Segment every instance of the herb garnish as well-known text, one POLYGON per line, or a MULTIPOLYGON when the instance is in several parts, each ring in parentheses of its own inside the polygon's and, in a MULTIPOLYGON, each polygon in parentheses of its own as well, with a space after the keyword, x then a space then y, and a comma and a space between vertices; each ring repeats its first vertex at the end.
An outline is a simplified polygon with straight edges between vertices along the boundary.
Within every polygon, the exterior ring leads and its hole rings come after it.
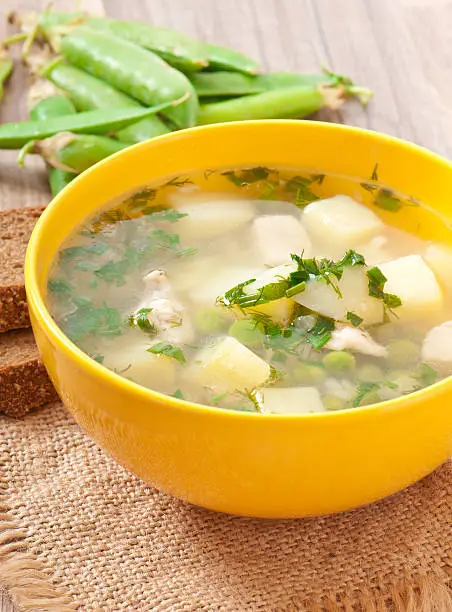
POLYGON ((89 257, 93 255, 101 255, 107 251, 109 247, 106 243, 100 242, 93 242, 90 244, 71 247, 64 249, 60 252, 60 259, 64 260, 75 257, 89 257))
POLYGON ((261 392, 256 389, 252 389, 251 391, 246 391, 246 395, 248 398, 253 404, 257 412, 262 412, 264 408, 264 400, 262 392, 261 392))
POLYGON ((160 354, 175 359, 181 363, 185 363, 186 359, 183 352, 180 348, 164 342, 160 342, 145 350, 153 354, 160 354))
POLYGON ((76 341, 83 339, 85 336, 91 333, 102 335, 114 336, 121 335, 121 331, 123 322, 119 312, 116 308, 109 307, 105 304, 103 308, 95 308, 90 305, 80 306, 63 320, 62 327, 71 340, 76 341))
POLYGON ((350 311, 349 310, 346 314, 346 319, 351 322, 351 323, 354 327, 358 327, 363 321, 363 318, 362 318, 355 313, 350 311))
POLYGON ((150 321, 147 315, 154 310, 151 308, 141 308, 136 312, 130 315, 128 319, 128 323, 131 327, 135 328, 137 327, 143 331, 149 334, 155 335, 157 332, 155 325, 150 321))
POLYGON ((178 399, 182 399, 183 401, 184 397, 182 391, 179 389, 177 389, 171 396, 178 399))
POLYGON ((245 187, 253 183, 267 179, 267 178, 271 171, 270 169, 263 167, 254 167, 256 168, 245 169, 241 171, 227 171, 220 173, 236 186, 239 187, 245 187))
POLYGON ((434 384, 438 380, 439 376, 437 371, 426 363, 422 363, 420 366, 419 371, 416 376, 420 383, 424 387, 434 384))
POLYGON ((382 300, 384 304, 390 311, 394 308, 401 306, 402 302, 399 296, 384 292, 384 286, 387 281, 387 279, 377 266, 367 270, 369 295, 378 299, 382 300))
POLYGON ((331 338, 335 327, 335 321, 332 319, 318 314, 315 325, 306 333, 306 337, 308 342, 317 350, 321 348, 326 345, 331 338))
POLYGON ((392 389, 397 389, 398 385, 390 381, 373 382, 367 381, 359 381, 357 385, 356 393, 352 401, 352 407, 356 407, 360 406, 363 400, 371 393, 376 392, 385 387, 392 389))
POLYGON ((72 290, 70 284, 64 279, 53 278, 48 281, 48 291, 55 293, 71 293, 72 290))

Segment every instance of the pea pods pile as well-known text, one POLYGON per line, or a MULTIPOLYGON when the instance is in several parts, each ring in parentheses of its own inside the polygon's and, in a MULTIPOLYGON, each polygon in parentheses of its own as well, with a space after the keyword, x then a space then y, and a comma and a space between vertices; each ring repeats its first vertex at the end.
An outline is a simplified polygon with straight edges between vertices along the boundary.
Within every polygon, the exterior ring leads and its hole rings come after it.
MULTIPOLYGON (((23 31, 3 42, 5 46, 24 40, 22 56, 27 57, 40 44, 51 48, 53 57, 40 64, 35 80, 48 83, 30 107, 30 121, 0 125, 0 148, 19 148, 21 164, 27 153, 40 154, 47 163, 51 191, 55 195, 77 175, 98 161, 127 146, 183 128, 220 122, 252 119, 303 118, 324 107, 336 109, 350 96, 356 96, 365 104, 373 94, 368 89, 356 86, 349 78, 326 71, 320 74, 304 74, 285 72, 259 73, 259 65, 241 52, 195 40, 183 34, 144 23, 122 21, 80 13, 45 12, 41 14, 10 15, 8 19, 23 31)), ((4 82, 12 70, 12 62, 4 47, 0 47, 0 100, 4 82)), ((27 65, 36 67, 36 62, 29 61, 27 65)))

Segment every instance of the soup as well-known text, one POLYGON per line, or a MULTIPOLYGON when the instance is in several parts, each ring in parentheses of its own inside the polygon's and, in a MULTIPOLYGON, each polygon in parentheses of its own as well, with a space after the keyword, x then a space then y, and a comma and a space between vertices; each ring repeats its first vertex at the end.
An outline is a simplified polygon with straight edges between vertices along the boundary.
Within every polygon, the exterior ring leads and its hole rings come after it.
POLYGON ((114 202, 85 223, 61 247, 50 274, 47 301, 53 317, 69 338, 92 358, 122 376, 151 389, 188 401, 239 411, 285 414, 323 412, 357 407, 391 399, 427 386, 452 373, 452 322, 449 317, 452 282, 452 249, 447 246, 451 239, 449 227, 439 216, 414 200, 379 185, 377 166, 367 182, 299 170, 257 167, 213 170, 182 177, 171 177, 160 184, 147 186, 114 202), (431 243, 428 236, 432 227, 443 242, 431 243))

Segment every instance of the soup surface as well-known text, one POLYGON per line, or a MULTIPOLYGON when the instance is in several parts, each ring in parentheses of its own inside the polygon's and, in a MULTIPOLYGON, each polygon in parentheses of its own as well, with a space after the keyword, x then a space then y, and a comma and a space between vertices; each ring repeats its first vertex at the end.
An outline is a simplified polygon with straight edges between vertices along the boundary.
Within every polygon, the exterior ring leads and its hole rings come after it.
POLYGON ((377 166, 366 182, 297 170, 258 167, 212 171, 170 178, 161 184, 148 186, 112 204, 85 223, 61 247, 50 274, 47 299, 50 311, 67 336, 93 359, 138 384, 186 400, 234 410, 287 414, 321 412, 372 404, 418 390, 452 373, 452 321, 449 314, 452 288, 452 254, 450 230, 440 217, 419 203, 379 185, 377 166), (432 227, 442 243, 428 241, 432 227))

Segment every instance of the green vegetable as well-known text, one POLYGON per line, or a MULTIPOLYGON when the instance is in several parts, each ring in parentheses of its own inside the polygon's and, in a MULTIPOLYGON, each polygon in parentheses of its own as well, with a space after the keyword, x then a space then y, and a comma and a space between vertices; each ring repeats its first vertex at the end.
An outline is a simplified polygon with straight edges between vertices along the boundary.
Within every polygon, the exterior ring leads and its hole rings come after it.
POLYGON ((55 293, 71 293, 72 289, 68 282, 64 279, 53 278, 55 279, 49 279, 48 284, 48 291, 55 293))
POLYGON ((323 395, 322 400, 323 404, 326 410, 331 411, 343 410, 343 409, 347 408, 347 401, 342 398, 337 396, 331 395, 323 395))
POLYGON ((103 159, 127 147, 128 145, 104 136, 100 136, 84 134, 79 135, 69 132, 63 132, 46 139, 29 143, 24 147, 24 151, 39 154, 50 165, 61 170, 78 174, 82 172, 103 159))
POLYGON ((343 92, 341 88, 296 87, 288 89, 276 90, 254 95, 235 98, 227 101, 201 105, 198 120, 199 125, 234 121, 264 119, 291 118, 301 118, 310 115, 323 107, 335 109, 339 108, 342 103, 343 92))
POLYGON ((322 361, 327 371, 334 375, 343 374, 347 374, 353 372, 356 366, 356 359, 351 353, 344 351, 334 351, 327 354, 323 357, 322 361))
POLYGON ((384 275, 377 266, 367 270, 369 293, 369 295, 383 301, 384 305, 390 310, 401 306, 402 302, 398 296, 384 292, 384 286, 387 280, 384 275))
MULTIPOLYGON (((374 401, 378 396, 378 391, 381 385, 376 382, 366 381, 362 381, 358 383, 355 395, 352 401, 352 406, 357 407, 361 405, 365 405, 371 403, 377 403, 374 401)), ((378 403, 379 399, 376 400, 378 403)))
POLYGON ((160 58, 149 51, 128 42, 88 28, 78 27, 69 35, 63 38, 61 46, 61 53, 69 62, 104 80, 121 91, 149 106, 164 103, 158 110, 180 127, 190 127, 196 123, 198 108, 198 101, 192 85, 184 75, 168 65, 160 58), (177 107, 172 108, 171 102, 183 100, 177 107))
POLYGON ((388 354, 387 361, 389 366, 395 368, 408 366, 417 362, 420 358, 421 351, 419 345, 412 341, 407 339, 401 339, 392 342, 387 345, 388 354))
POLYGON ((416 376, 423 388, 424 387, 434 384, 439 379, 439 375, 437 371, 426 363, 422 363, 416 372, 416 376))
POLYGON ((182 350, 178 347, 174 347, 173 345, 161 342, 160 342, 147 349, 147 352, 154 354, 160 354, 175 359, 181 363, 185 363, 186 359, 182 350))
POLYGON ((3 85, 10 75, 13 69, 13 62, 10 56, 5 47, 0 44, 0 102, 3 96, 3 85))
POLYGON ((264 84, 259 84, 259 76, 255 77, 237 72, 223 71, 215 72, 203 72, 192 74, 189 77, 199 98, 226 97, 242 96, 252 94, 262 93, 268 89, 264 84))
POLYGON ((149 334, 155 335, 157 332, 155 325, 150 321, 147 315, 152 312, 152 308, 142 308, 129 316, 128 321, 129 326, 133 327, 137 327, 141 330, 149 334))
POLYGON ((179 70, 190 72, 202 69, 208 65, 207 49, 204 44, 176 31, 155 27, 147 23, 113 20, 115 19, 99 18, 89 18, 86 22, 89 28, 94 28, 126 40, 155 53, 170 64, 179 70))
MULTIPOLYGON (((60 94, 56 94, 44 98, 37 102, 30 111, 30 119, 33 121, 45 121, 54 117, 76 114, 76 109, 70 100, 66 97, 60 94)), ((54 197, 76 177, 74 173, 52 167, 53 166, 47 165, 48 178, 51 193, 54 197)))
POLYGON ((258 63, 241 52, 222 46, 207 44, 206 46, 209 69, 214 70, 221 70, 234 71, 249 74, 256 74, 259 70, 260 67, 258 63))
POLYGON ((254 347, 262 346, 263 340, 264 339, 261 327, 258 322, 248 319, 241 319, 234 322, 229 329, 229 335, 235 337, 238 341, 247 346, 254 347))
POLYGON ((156 113, 176 103, 165 103, 149 108, 132 108, 89 111, 72 115, 50 118, 44 121, 33 121, 17 123, 9 123, 0 125, 0 148, 7 149, 16 149, 33 140, 41 140, 62 132, 87 133, 99 134, 114 131, 133 123, 139 119, 156 113))
POLYGON ((326 378, 326 374, 325 370, 320 363, 312 363, 298 362, 293 369, 292 374, 294 381, 303 385, 313 386, 317 386, 323 383, 326 378))
MULTIPOLYGON (((53 61, 42 70, 42 74, 59 88, 69 94, 78 111, 86 111, 99 109, 122 108, 141 108, 140 103, 106 83, 76 67, 60 61, 53 61)), ((156 116, 150 116, 116 132, 118 140, 129 143, 139 142, 170 132, 169 128, 156 116)))

